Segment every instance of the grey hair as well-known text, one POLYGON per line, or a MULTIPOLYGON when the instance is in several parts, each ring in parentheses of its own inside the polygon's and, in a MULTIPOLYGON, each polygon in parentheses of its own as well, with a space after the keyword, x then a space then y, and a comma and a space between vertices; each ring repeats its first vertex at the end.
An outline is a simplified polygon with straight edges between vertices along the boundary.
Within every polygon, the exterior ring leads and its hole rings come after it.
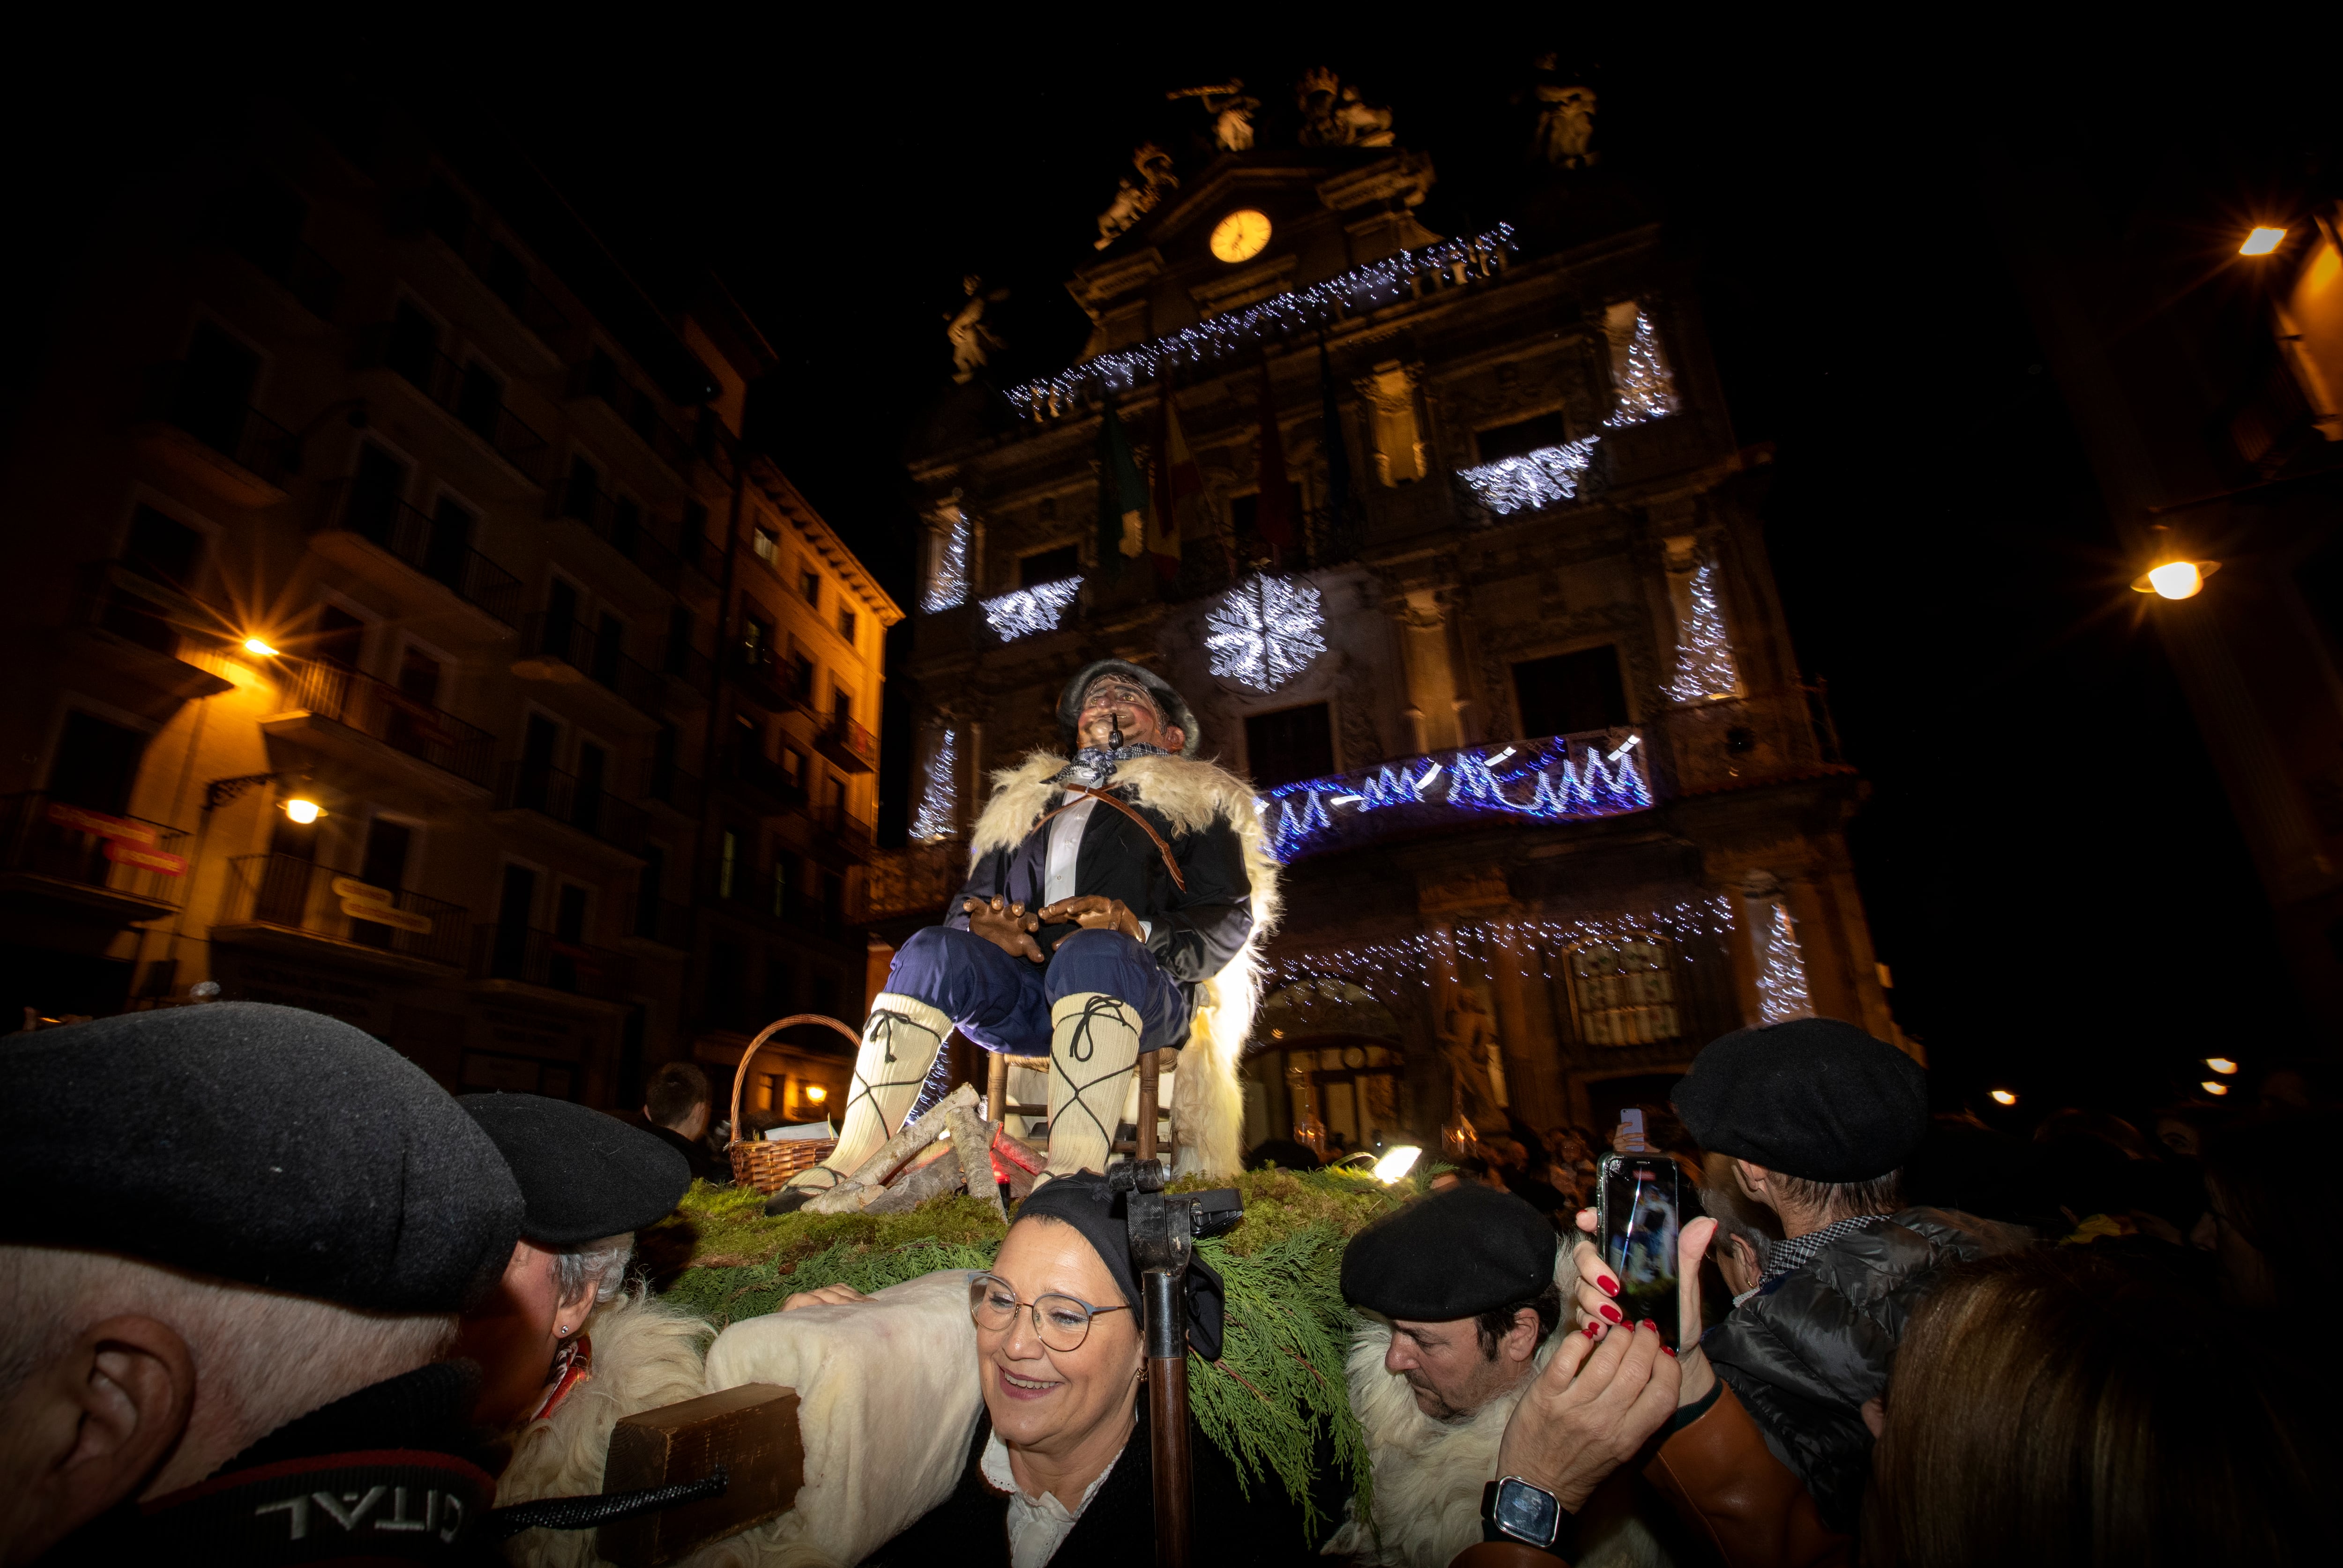
POLYGON ((619 1234, 553 1253, 557 1301, 566 1303, 585 1298, 590 1291, 592 1301, 598 1304, 613 1299, 621 1289, 635 1244, 632 1232, 619 1234))

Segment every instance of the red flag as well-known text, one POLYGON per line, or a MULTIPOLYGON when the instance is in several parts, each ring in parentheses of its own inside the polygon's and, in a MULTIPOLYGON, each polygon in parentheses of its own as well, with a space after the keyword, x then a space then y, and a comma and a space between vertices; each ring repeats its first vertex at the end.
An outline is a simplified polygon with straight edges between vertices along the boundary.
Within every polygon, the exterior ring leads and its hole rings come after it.
POLYGON ((1262 541, 1271 548, 1273 565, 1282 565, 1283 554, 1294 545, 1295 498, 1286 468, 1274 394, 1268 363, 1264 357, 1260 368, 1260 424, 1259 492, 1256 504, 1255 528, 1262 541))

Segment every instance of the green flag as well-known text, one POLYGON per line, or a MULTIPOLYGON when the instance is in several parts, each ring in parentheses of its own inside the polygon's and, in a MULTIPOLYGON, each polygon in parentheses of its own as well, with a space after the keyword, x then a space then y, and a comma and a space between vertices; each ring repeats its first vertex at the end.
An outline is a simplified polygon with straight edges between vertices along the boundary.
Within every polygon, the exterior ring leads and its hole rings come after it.
POLYGON ((1119 578, 1125 564, 1141 556, 1146 550, 1146 528, 1149 502, 1147 488, 1139 472, 1124 426, 1111 398, 1104 406, 1099 440, 1100 487, 1099 495, 1099 568, 1101 578, 1119 578))

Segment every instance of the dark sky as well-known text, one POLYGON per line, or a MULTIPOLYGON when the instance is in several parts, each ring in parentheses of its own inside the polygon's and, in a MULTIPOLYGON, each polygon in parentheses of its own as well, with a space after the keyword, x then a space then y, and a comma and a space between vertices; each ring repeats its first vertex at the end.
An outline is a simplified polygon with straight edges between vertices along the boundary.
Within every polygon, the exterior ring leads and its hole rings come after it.
POLYGON ((759 321, 783 357, 766 429, 791 477, 904 599, 910 523, 899 452, 906 427, 949 382, 942 325, 968 270, 1008 289, 1009 376, 1066 363, 1084 326, 1061 289, 1135 141, 1153 136, 1193 167, 1203 116, 1163 91, 1241 75, 1278 112, 1302 66, 1323 61, 1393 110, 1402 143, 1432 152, 1442 179, 1423 219, 1443 233, 1501 217, 1519 149, 1513 106, 1534 53, 1556 48, 1600 87, 1598 147, 1665 195, 1672 242, 1693 255, 1739 439, 1775 448, 1766 530, 1802 663, 1830 686, 1845 747, 1874 788, 1853 834, 1857 869, 1902 1023, 1927 1044, 1949 1101, 2007 1081, 2034 1111, 2067 1100, 2138 1104, 2187 1080, 2197 1056, 2283 1054, 2301 1029, 2252 866, 2140 602, 1986 215, 1987 153, 2078 140, 2121 179, 2150 180, 2178 143, 2234 133, 2283 95, 2266 61, 2113 60, 2092 40, 1704 34, 1694 17, 1638 35, 1473 20, 1469 38, 1443 32, 1440 12, 1326 8, 1308 33, 1092 35, 1093 14, 970 13, 853 39, 693 18, 367 44, 350 55, 384 80, 431 85, 497 116, 656 296, 712 266, 759 321))

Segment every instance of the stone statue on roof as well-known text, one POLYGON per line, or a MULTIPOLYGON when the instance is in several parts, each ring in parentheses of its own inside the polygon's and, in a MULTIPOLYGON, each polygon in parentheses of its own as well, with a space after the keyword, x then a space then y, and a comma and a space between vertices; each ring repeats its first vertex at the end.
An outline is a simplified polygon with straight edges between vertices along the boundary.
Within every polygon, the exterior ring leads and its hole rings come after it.
POLYGON ((1390 146, 1393 140, 1392 111, 1367 105, 1355 86, 1343 85, 1335 72, 1322 66, 1310 68, 1296 85, 1296 101, 1303 118, 1298 140, 1307 146, 1390 146))
POLYGON ((1190 88, 1166 93, 1167 100, 1192 97, 1199 98, 1205 112, 1212 118, 1216 145, 1223 152, 1249 151, 1255 144, 1252 116, 1261 107, 1260 99, 1245 95, 1243 80, 1234 77, 1223 85, 1190 88))
POLYGON ((1003 340, 982 321, 987 304, 1002 302, 1009 297, 1009 291, 1001 288, 986 293, 980 276, 972 274, 965 276, 962 285, 968 300, 956 313, 947 313, 947 337, 952 347, 955 382, 965 384, 988 362, 990 353, 1003 347, 1003 340))
POLYGON ((1160 203, 1165 194, 1178 188, 1180 183, 1172 169, 1172 155, 1151 141, 1133 150, 1132 163, 1144 183, 1135 185, 1128 176, 1119 180, 1117 191, 1108 208, 1098 216, 1099 236, 1094 248, 1104 250, 1160 203))

